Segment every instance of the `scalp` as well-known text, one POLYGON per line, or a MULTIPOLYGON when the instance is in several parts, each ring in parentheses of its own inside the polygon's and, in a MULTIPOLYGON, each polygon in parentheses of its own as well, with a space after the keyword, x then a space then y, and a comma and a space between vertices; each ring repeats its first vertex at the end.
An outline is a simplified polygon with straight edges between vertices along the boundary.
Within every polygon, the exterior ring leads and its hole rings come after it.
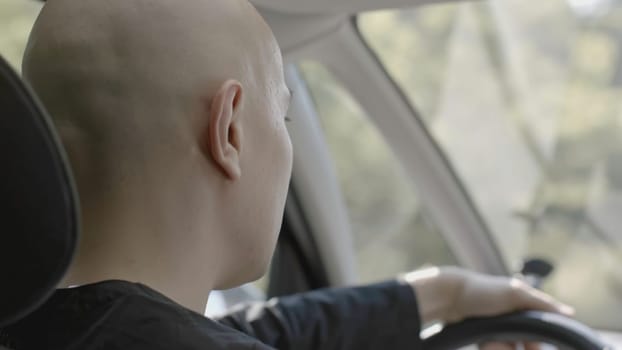
MULTIPOLYGON (((251 12, 244 1, 224 0, 186 0, 182 2, 163 0, 52 0, 45 6, 33 29, 25 57, 23 70, 26 77, 43 94, 55 91, 54 87, 61 85, 66 88, 74 87, 73 93, 82 93, 88 100, 88 93, 125 96, 149 92, 153 93, 182 94, 199 81, 217 80, 221 76, 240 75, 244 59, 254 42, 248 19, 251 12)), ((77 102, 66 99, 64 103, 77 102)))
POLYGON ((194 124, 193 116, 198 103, 227 78, 240 80, 251 89, 258 90, 265 79, 267 62, 277 47, 269 29, 247 0, 185 0, 181 1, 159 0, 48 0, 33 28, 23 63, 24 75, 50 112, 58 127, 80 177, 93 181, 111 181, 145 164, 165 163, 167 155, 174 160, 191 140, 194 124))

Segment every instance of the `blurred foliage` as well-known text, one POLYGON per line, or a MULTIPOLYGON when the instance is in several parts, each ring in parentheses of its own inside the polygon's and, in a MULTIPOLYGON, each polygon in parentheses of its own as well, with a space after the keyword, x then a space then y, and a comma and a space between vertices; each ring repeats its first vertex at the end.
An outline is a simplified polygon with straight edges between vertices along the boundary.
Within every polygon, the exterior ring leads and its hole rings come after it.
POLYGON ((545 257, 556 264, 556 271, 544 289, 577 307, 580 319, 599 327, 620 329, 622 315, 617 311, 622 305, 620 258, 622 215, 622 146, 621 138, 622 32, 622 1, 577 1, 553 0, 526 5, 522 0, 495 0, 486 2, 434 5, 411 9, 374 12, 359 17, 359 27, 389 71, 421 113, 486 219, 502 251, 511 265, 518 267, 523 258, 531 256, 545 257))

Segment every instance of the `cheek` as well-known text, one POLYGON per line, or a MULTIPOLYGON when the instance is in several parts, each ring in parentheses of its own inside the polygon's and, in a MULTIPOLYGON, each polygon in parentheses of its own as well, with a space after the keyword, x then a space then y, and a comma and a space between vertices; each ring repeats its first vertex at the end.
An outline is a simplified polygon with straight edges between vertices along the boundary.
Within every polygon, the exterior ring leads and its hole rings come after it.
POLYGON ((279 209, 277 220, 281 220, 289 187, 291 176, 293 161, 293 152, 291 142, 286 131, 280 135, 278 148, 274 153, 274 164, 275 164, 273 172, 274 196, 275 206, 279 209))
POLYGON ((258 128, 252 136, 247 133, 249 143, 246 146, 242 161, 242 167, 244 195, 248 202, 247 205, 252 205, 253 216, 256 222, 264 223, 267 229, 273 230, 275 226, 280 224, 291 173, 293 160, 291 143, 285 128, 280 129, 268 128, 262 130, 258 128))
POLYGON ((293 153, 291 143, 289 137, 286 132, 280 132, 272 138, 273 144, 270 151, 270 159, 269 163, 270 169, 268 173, 270 178, 268 181, 271 185, 271 196, 273 196, 275 202, 274 204, 280 208, 285 205, 284 203, 288 188, 291 174, 293 159, 293 153))
POLYGON ((282 167, 282 171, 281 175, 285 177, 288 184, 291 176, 293 161, 293 147, 288 133, 286 129, 284 129, 281 145, 282 159, 283 166, 282 167))
POLYGON ((293 153, 290 139, 284 126, 271 135, 270 149, 266 150, 269 155, 269 161, 265 166, 267 171, 265 175, 269 178, 264 179, 269 186, 262 189, 264 198, 269 202, 266 203, 265 214, 272 219, 271 227, 278 233, 282 218, 290 180, 293 160, 293 153))

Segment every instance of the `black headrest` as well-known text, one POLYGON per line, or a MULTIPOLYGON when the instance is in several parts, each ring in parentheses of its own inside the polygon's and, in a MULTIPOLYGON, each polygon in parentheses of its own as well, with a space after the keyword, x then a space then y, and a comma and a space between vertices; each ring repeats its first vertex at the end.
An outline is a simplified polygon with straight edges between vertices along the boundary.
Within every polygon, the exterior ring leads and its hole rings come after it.
POLYGON ((78 202, 67 158, 50 121, 41 105, 30 90, 0 56, 0 327, 13 322, 37 308, 52 293, 69 266, 76 246, 78 235, 78 202))

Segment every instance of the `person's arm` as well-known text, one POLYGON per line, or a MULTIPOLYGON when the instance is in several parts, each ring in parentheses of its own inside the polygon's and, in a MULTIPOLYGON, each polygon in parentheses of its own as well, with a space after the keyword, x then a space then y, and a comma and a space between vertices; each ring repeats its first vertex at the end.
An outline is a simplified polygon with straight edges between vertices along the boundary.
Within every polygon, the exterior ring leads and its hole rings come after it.
POLYGON ((375 349, 382 348, 420 350, 420 325, 437 321, 448 323, 458 322, 468 317, 489 316, 518 310, 535 309, 572 315, 574 311, 569 307, 516 279, 479 274, 458 268, 449 267, 425 269, 405 274, 395 281, 353 288, 325 289, 271 300, 267 302, 242 306, 218 321, 237 329, 279 349, 327 349, 375 349))
POLYGON ((392 281, 362 287, 325 289, 286 297, 276 298, 264 303, 251 304, 238 308, 218 321, 252 336, 275 348, 304 350, 379 349, 383 348, 416 350, 420 348, 420 326, 418 306, 411 286, 401 281, 392 281))

